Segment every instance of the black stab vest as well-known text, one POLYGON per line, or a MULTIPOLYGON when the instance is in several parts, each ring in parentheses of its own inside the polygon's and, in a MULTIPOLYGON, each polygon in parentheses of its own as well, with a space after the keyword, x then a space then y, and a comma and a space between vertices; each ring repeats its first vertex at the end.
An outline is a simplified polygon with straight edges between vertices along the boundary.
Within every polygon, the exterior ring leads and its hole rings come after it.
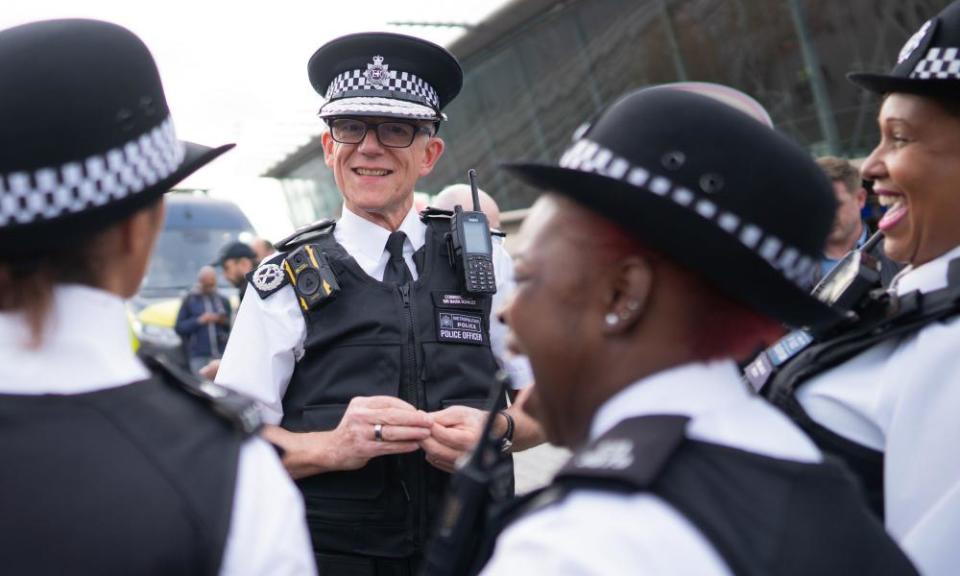
POLYGON ((155 375, 149 380, 94 392, 69 395, 0 395, 0 535, 0 572, 13 575, 82 574, 113 575, 213 575, 219 572, 231 519, 238 461, 243 438, 225 419, 213 413, 203 401, 184 392, 165 375, 155 375))
POLYGON ((712 443, 687 439, 684 434, 688 417, 663 415, 632 418, 624 421, 576 453, 556 477, 553 485, 525 499, 511 517, 515 518, 562 500, 574 490, 591 489, 626 493, 647 492, 660 497, 693 523, 714 547, 734 574, 748 576, 782 575, 787 576, 844 576, 856 574, 887 575, 914 575, 918 572, 865 506, 847 470, 833 462, 807 463, 778 459, 712 443))
MULTIPOLYGON (((915 291, 895 297, 873 294, 871 302, 882 303, 884 308, 876 306, 857 322, 829 336, 812 339, 810 344, 790 352, 781 360, 775 363, 770 361, 769 351, 778 348, 780 355, 791 346, 781 346, 793 337, 792 333, 756 358, 750 366, 760 367, 754 374, 770 371, 760 389, 761 394, 786 414, 811 437, 821 450, 844 461, 860 482, 870 507, 880 518, 884 519, 884 452, 860 444, 837 433, 814 420, 796 398, 797 390, 814 377, 835 367, 876 345, 885 341, 913 336, 929 324, 952 320, 960 311, 960 258, 948 262, 947 287, 923 293, 915 291)), ((746 379, 751 380, 748 367, 746 379)))
MULTIPOLYGON (((295 432, 332 430, 338 425, 352 397, 382 395, 398 397, 423 410, 434 411, 458 404, 483 409, 497 367, 490 345, 489 317, 492 298, 474 296, 461 292, 461 283, 449 261, 444 233, 449 231, 449 220, 428 219, 425 245, 414 256, 419 274, 417 281, 399 287, 370 278, 328 231, 309 238, 315 250, 325 256, 341 287, 337 297, 305 312, 306 332, 303 357, 298 361, 283 399, 284 415, 281 426, 295 432)), ((426 463, 422 450, 411 454, 373 458, 360 470, 322 473, 297 481, 304 496, 312 542, 317 552, 400 558, 421 553, 448 484, 449 476, 426 463)))

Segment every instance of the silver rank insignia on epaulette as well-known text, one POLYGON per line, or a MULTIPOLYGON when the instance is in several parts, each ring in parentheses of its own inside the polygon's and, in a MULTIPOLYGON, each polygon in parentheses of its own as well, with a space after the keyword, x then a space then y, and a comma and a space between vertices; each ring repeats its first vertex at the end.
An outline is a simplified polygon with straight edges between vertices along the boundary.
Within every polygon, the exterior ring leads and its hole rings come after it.
POLYGON ((631 440, 622 438, 614 438, 602 440, 584 452, 575 457, 575 465, 580 468, 622 470, 631 466, 634 461, 633 449, 634 445, 631 440))
POLYGON ((249 283, 263 300, 278 291, 287 283, 288 279, 282 267, 282 256, 278 255, 261 264, 258 268, 247 274, 247 279, 249 283))
POLYGON ((337 279, 325 256, 317 246, 308 244, 297 249, 284 259, 283 266, 295 291, 297 298, 302 310, 307 311, 335 297, 339 293, 340 289, 337 279))

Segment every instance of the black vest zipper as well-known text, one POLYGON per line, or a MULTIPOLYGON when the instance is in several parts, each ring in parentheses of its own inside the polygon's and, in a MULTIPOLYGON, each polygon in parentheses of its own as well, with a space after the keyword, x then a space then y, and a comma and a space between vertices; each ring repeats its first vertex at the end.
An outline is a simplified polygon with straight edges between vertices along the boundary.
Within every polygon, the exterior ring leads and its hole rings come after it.
MULTIPOLYGON (((398 287, 403 304, 405 325, 406 331, 404 361, 404 393, 405 399, 419 409, 425 406, 424 392, 419 384, 419 370, 417 369, 415 307, 410 296, 410 284, 403 284, 398 287)), ((413 476, 414 494, 413 504, 415 509, 413 519, 415 539, 415 545, 418 549, 423 546, 426 538, 427 512, 426 493, 426 476, 419 451, 410 455, 410 470, 413 476)), ((404 492, 408 494, 406 485, 403 485, 404 492)))

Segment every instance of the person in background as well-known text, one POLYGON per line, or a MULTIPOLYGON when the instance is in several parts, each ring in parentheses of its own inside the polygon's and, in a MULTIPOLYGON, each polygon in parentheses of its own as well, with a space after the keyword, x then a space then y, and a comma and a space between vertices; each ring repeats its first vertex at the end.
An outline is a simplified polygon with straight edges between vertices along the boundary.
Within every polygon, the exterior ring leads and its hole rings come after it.
POLYGON ((253 249, 246 243, 239 241, 234 241, 222 247, 213 265, 222 267, 224 278, 239 289, 239 300, 242 302, 247 286, 247 275, 255 269, 257 257, 253 249))
POLYGON ((258 264, 265 261, 277 252, 273 244, 264 238, 257 237, 252 240, 250 245, 254 252, 258 264))
MULTIPOLYGON (((846 159, 834 156, 825 156, 817 159, 817 163, 824 171, 832 183, 837 203, 837 209, 833 227, 827 239, 816 280, 823 278, 849 252, 864 245, 871 233, 867 224, 861 217, 867 198, 867 191, 863 186, 859 170, 846 159)), ((881 245, 869 253, 878 260, 883 286, 888 285, 900 267, 885 256, 881 245)))
POLYGON ((885 290, 869 292, 866 307, 877 310, 816 340, 780 367, 764 386, 764 394, 800 424, 824 451, 840 457, 858 474, 877 513, 883 517, 887 528, 925 575, 956 575, 960 558, 960 453, 955 444, 960 435, 960 305, 960 192, 960 66, 956 57, 960 44, 960 2, 953 1, 906 41, 890 74, 855 73, 848 76, 855 85, 884 96, 878 116, 880 140, 860 168, 886 211, 877 226, 883 234, 883 252, 892 260, 906 265, 885 290))
POLYGON ((175 330, 183 340, 190 370, 198 375, 201 368, 213 360, 221 357, 228 338, 230 329, 231 307, 227 298, 218 293, 216 271, 212 266, 203 266, 197 275, 197 286, 183 298, 175 324, 175 330))
POLYGON ((209 383, 201 385, 188 374, 155 358, 138 359, 131 350, 125 301, 138 291, 164 220, 164 192, 233 146, 210 148, 178 139, 154 60, 144 43, 127 29, 106 22, 70 19, 30 23, 0 31, 0 150, 0 381, 0 535, 0 570, 6 574, 217 574, 308 575, 314 572, 300 498, 271 447, 256 435, 259 424, 251 401, 209 383))
MULTIPOLYGON (((432 207, 444 210, 453 211, 456 205, 461 205, 464 211, 474 210, 473 205, 471 186, 467 184, 454 184, 444 188, 434 199, 431 203, 432 207)), ((500 209, 494 198, 481 189, 478 189, 481 210, 486 216, 491 228, 500 230, 500 209)))
POLYGON ((838 316, 804 290, 803 283, 814 271, 835 210, 830 183, 803 149, 753 118, 701 94, 657 86, 627 94, 579 129, 557 165, 521 164, 510 167, 524 182, 545 191, 524 223, 516 259, 517 290, 502 313, 510 330, 510 348, 529 357, 537 383, 527 405, 539 418, 550 441, 575 451, 549 487, 521 503, 507 520, 484 575, 547 574, 617 574, 778 575, 916 574, 909 562, 868 511, 847 472, 825 458, 797 426, 743 385, 735 360, 782 333, 781 325, 820 325, 838 316))

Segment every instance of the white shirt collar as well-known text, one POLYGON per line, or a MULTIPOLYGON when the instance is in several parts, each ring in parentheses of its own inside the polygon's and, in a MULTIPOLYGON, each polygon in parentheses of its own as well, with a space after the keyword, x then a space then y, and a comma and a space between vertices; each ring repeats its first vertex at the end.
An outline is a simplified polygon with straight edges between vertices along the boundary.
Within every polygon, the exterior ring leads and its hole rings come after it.
POLYGON ((710 412, 723 410, 728 404, 748 400, 751 396, 740 378, 735 363, 729 360, 704 363, 692 363, 665 370, 635 382, 608 399, 595 414, 590 431, 590 440, 595 439, 610 430, 618 423, 628 418, 656 414, 683 415, 695 418, 710 412))
POLYGON ((960 245, 945 254, 918 267, 906 266, 895 278, 892 283, 895 287, 897 295, 902 295, 916 290, 927 292, 942 288, 947 285, 947 271, 950 260, 960 256, 960 245))
POLYGON ((52 307, 48 317, 41 345, 35 349, 28 346, 29 330, 20 312, 0 312, 0 392, 18 394, 83 393, 127 384, 148 378, 150 374, 133 353, 130 327, 124 301, 116 295, 97 289, 76 285, 55 287, 52 307))
MULTIPOLYGON (((377 260, 384 252, 387 240, 391 231, 354 213, 344 206, 335 231, 342 235, 343 240, 351 245, 354 250, 347 250, 353 255, 359 254, 368 259, 377 260)), ((419 220, 419 216, 415 209, 411 208, 398 229, 405 233, 414 251, 425 243, 425 228, 419 220)))

